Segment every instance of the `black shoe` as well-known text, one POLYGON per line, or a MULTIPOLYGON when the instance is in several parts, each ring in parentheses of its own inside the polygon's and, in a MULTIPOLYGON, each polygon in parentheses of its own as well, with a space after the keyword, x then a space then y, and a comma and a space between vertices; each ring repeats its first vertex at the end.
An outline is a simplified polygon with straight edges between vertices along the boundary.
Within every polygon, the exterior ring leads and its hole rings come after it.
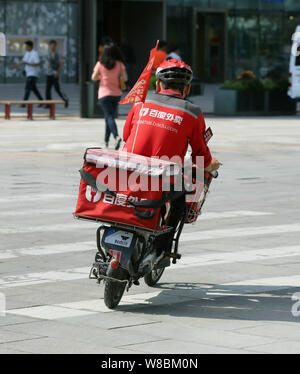
POLYGON ((39 109, 40 108, 44 107, 44 104, 38 104, 39 109))
POLYGON ((20 104, 21 109, 22 108, 25 108, 27 106, 24 104, 20 104))
POLYGON ((117 137, 115 141, 115 150, 117 150, 121 147, 120 146, 122 139, 119 137, 117 137))
POLYGON ((69 104, 69 100, 67 98, 65 101, 65 106, 64 104, 65 108, 68 108, 69 104))

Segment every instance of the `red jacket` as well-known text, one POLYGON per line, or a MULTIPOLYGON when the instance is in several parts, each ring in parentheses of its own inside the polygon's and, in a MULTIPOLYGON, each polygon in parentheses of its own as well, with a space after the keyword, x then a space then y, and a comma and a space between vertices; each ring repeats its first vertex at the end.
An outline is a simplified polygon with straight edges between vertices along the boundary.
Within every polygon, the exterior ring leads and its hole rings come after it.
POLYGON ((203 115, 200 109, 195 105, 184 99, 180 94, 170 90, 165 90, 158 93, 148 95, 144 104, 140 103, 134 105, 128 115, 123 132, 123 136, 125 143, 124 150, 149 157, 158 156, 158 157, 167 156, 171 158, 178 155, 183 162, 189 144, 191 145, 193 162, 195 162, 196 156, 204 156, 204 167, 207 167, 211 162, 211 156, 210 151, 205 142, 204 135, 206 129, 203 115), (140 111, 142 116, 139 121, 140 111))

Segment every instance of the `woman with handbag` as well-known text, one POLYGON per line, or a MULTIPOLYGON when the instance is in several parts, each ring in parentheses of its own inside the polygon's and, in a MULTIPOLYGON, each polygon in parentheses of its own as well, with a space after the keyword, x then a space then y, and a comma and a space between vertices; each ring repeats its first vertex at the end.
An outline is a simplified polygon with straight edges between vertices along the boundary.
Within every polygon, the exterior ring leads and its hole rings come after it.
POLYGON ((91 79, 94 81, 100 81, 98 96, 98 102, 102 109, 104 114, 106 126, 105 135, 105 146, 108 147, 110 135, 113 134, 115 141, 115 150, 119 149, 122 138, 119 137, 116 123, 114 117, 122 94, 122 90, 126 89, 127 74, 126 73, 124 61, 120 50, 115 43, 110 43, 105 45, 100 59, 95 66, 91 79))

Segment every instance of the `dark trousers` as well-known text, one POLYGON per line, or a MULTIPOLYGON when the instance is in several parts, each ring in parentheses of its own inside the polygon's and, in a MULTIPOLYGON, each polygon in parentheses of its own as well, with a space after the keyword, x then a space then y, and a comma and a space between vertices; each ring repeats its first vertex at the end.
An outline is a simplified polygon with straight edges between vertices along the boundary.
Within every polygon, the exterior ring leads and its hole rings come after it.
POLYGON ((101 107, 104 114, 106 126, 105 131, 105 143, 108 143, 111 133, 113 134, 114 138, 118 138, 118 131, 117 126, 115 120, 115 114, 117 110, 118 104, 120 100, 120 96, 106 96, 98 100, 98 102, 101 107))
POLYGON ((43 100, 43 99, 39 91, 38 90, 36 85, 38 78, 34 76, 30 76, 26 78, 25 91, 24 100, 28 100, 28 99, 32 90, 39 100, 43 100))
POLYGON ((63 99, 61 100, 67 101, 68 99, 64 92, 61 91, 59 82, 59 78, 53 76, 47 75, 46 88, 46 98, 47 100, 51 100, 51 90, 53 85, 54 87, 54 88, 59 96, 63 99))
POLYGON ((156 243, 158 244, 156 246, 159 254, 162 251, 171 252, 173 239, 176 231, 176 229, 183 216, 185 212, 186 207, 185 194, 177 199, 173 201, 172 200, 170 215, 167 224, 168 227, 172 227, 171 231, 165 234, 159 235, 156 243))

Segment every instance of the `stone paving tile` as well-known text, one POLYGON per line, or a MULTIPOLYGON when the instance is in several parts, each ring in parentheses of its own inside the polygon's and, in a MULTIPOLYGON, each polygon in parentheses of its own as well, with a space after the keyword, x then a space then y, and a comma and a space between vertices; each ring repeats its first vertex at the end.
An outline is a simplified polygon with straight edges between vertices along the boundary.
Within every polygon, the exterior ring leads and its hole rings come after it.
POLYGON ((115 349, 110 347, 106 347, 104 343, 102 346, 90 344, 84 344, 81 342, 70 340, 67 336, 64 338, 57 338, 47 337, 36 340, 29 340, 25 342, 11 342, 6 344, 5 347, 8 349, 17 350, 21 350, 26 349, 26 351, 30 353, 47 354, 105 354, 128 353, 132 353, 132 351, 128 351, 125 349, 115 349))
POLYGON ((117 330, 121 332, 123 327, 147 324, 158 324, 164 319, 158 316, 145 315, 127 312, 117 312, 105 313, 101 313, 89 316, 77 318, 77 317, 71 319, 64 322, 67 324, 84 326, 96 328, 103 328, 106 330, 110 329, 117 330))
POLYGON ((34 322, 37 320, 32 318, 24 316, 20 316, 12 315, 7 313, 5 317, 0 317, 0 328, 3 327, 11 325, 12 325, 24 324, 34 322))
POLYGON ((174 340, 170 339, 165 340, 126 346, 128 347, 126 348, 132 351, 132 353, 145 352, 149 354, 158 354, 163 352, 165 354, 181 353, 182 354, 241 354, 254 353, 249 350, 238 349, 234 349, 223 347, 211 345, 202 344, 191 342, 182 341, 179 339, 174 340))
POLYGON ((16 331, 12 331, 9 327, 5 328, 1 328, 0 331, 0 344, 19 341, 20 342, 26 342, 28 341, 42 338, 42 335, 27 333, 20 332, 19 328, 16 329, 16 331))
POLYGON ((144 343, 148 341, 161 339, 161 334, 158 326, 157 329, 153 329, 154 324, 148 325, 151 326, 153 331, 149 330, 147 331, 147 335, 141 333, 140 326, 146 326, 144 325, 137 326, 137 331, 131 328, 125 329, 126 328, 108 330, 107 328, 99 327, 95 330, 95 326, 80 325, 79 323, 72 325, 61 320, 59 321, 42 321, 37 323, 15 326, 10 326, 6 328, 6 333, 16 334, 21 332, 25 335, 29 332, 42 336, 46 336, 52 339, 57 339, 58 340, 67 338, 69 342, 75 342, 79 345, 88 345, 100 347, 110 347, 112 348, 118 345, 126 346, 132 344, 144 343))
MULTIPOLYGON (((159 291, 159 298, 171 299, 176 288, 197 300, 182 299, 181 303, 156 306, 121 308, 116 312, 100 313, 51 321, 26 318, 22 316, 8 316, 0 319, 3 331, 4 342, 0 346, 0 351, 24 351, 40 353, 93 353, 156 352, 175 351, 179 353, 182 349, 188 353, 195 349, 202 353, 299 352, 298 320, 291 313, 291 297, 296 288, 289 288, 279 291, 266 291, 266 287, 230 286, 225 287, 221 284, 249 279, 295 275, 299 273, 299 257, 244 262, 179 270, 166 271, 162 279, 160 288, 150 289, 143 285, 131 289, 128 295, 159 291), (207 284, 222 295, 204 298, 207 284), (249 295, 242 294, 245 287, 250 289, 249 295), (230 292, 241 294, 236 296, 229 296, 230 292)), ((221 212, 239 209, 270 212, 274 214, 254 218, 205 220, 199 219, 199 226, 188 226, 185 232, 197 231, 298 223, 300 209, 296 205, 298 178, 293 169, 285 168, 291 161, 299 158, 299 116, 287 118, 224 118, 208 117, 206 122, 213 127, 214 136, 210 144, 224 165, 219 179, 215 181, 205 208, 206 212, 221 212), (286 183, 284 189, 275 186, 282 186, 282 181, 290 180, 293 175, 294 183, 286 183), (255 180, 244 180, 250 177, 260 178, 255 180), (282 131, 283 120, 286 125, 282 131)), ((50 122, 46 119, 29 122, 24 119, 1 122, 0 146, 3 151, 3 193, 12 197, 19 196, 19 202, 12 200, 3 207, 21 210, 34 209, 64 208, 71 214, 79 184, 78 169, 82 163, 83 148, 103 142, 104 121, 73 118, 50 122), (64 199, 38 202, 27 201, 22 196, 51 193, 58 189, 68 196, 64 199), (21 153, 34 155, 19 158, 21 153)), ((80 281, 51 283, 6 290, 8 308, 48 304, 77 302, 98 298, 103 306, 103 288, 86 279, 80 281)), ((182 244, 181 253, 190 255, 247 250, 299 244, 299 234, 290 234, 210 240, 182 244)), ((28 256, 1 263, 1 273, 13 275, 42 271, 90 265, 93 256, 88 253, 46 257, 28 256)), ((3 235, 2 243, 7 243, 7 249, 27 248, 32 246, 94 240, 96 232, 87 230, 78 221, 78 229, 71 232, 28 233, 20 235, 3 235)), ((38 218, 24 216, 17 219, 3 220, 3 224, 27 227, 44 224, 61 224, 69 219, 67 214, 54 215, 38 218)), ((120 133, 125 120, 118 119, 120 133)))
POLYGON ((295 323, 292 325, 288 325, 273 323, 268 323, 258 326, 249 327, 243 328, 239 328, 234 330, 235 333, 239 333, 243 335, 259 336, 284 339, 290 339, 295 341, 299 340, 299 347, 300 345, 300 324, 295 323))
POLYGON ((228 331, 216 330, 205 328, 194 328, 191 323, 189 326, 185 326, 177 324, 162 323, 158 325, 147 325, 123 329, 123 333, 127 335, 127 337, 133 336, 137 333, 141 334, 141 336, 147 336, 151 335, 163 339, 170 339, 176 341, 179 337, 180 341, 197 344, 216 346, 233 349, 249 348, 253 346, 275 342, 279 340, 279 339, 257 336, 240 334, 228 331))
POLYGON ((11 349, 4 347, 3 348, 0 344, 0 354, 30 354, 30 352, 28 352, 21 350, 11 349))
POLYGON ((251 347, 251 350, 256 353, 277 354, 300 354, 300 344, 299 340, 295 341, 290 339, 285 341, 280 342, 260 345, 251 347))
POLYGON ((203 318, 186 317, 174 318, 169 320, 170 324, 175 323, 181 326, 193 326, 193 329, 204 328, 210 329, 218 331, 218 330, 225 331, 234 331, 237 329, 249 328, 254 327, 258 327, 264 324, 266 322, 255 321, 240 319, 229 319, 223 318, 223 319, 203 317, 203 318))

